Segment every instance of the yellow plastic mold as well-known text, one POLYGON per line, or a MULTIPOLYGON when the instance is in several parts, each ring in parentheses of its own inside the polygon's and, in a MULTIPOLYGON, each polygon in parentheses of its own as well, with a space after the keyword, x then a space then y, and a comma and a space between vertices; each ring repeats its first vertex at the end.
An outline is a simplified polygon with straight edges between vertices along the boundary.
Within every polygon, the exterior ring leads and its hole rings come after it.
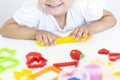
MULTIPOLYGON (((53 66, 48 66, 50 67, 47 67, 42 70, 38 71, 38 72, 33 74, 30 76, 32 80, 36 80, 34 79, 50 71, 53 71, 59 74, 61 70, 53 66)), ((56 77, 51 80, 58 80, 58 78, 56 77)))
POLYGON ((14 72, 15 80, 22 80, 23 77, 26 77, 26 80, 33 80, 29 77, 32 75, 32 71, 27 69, 24 69, 20 72, 16 71, 14 72))
MULTIPOLYGON (((82 41, 82 37, 78 40, 77 41, 74 37, 70 36, 66 36, 68 37, 57 38, 56 40, 56 44, 71 43, 76 42, 81 42, 82 41)), ((39 40, 35 41, 37 42, 38 46, 44 46, 44 44, 42 44, 39 40)), ((88 41, 90 38, 89 34, 85 39, 85 41, 88 41)))

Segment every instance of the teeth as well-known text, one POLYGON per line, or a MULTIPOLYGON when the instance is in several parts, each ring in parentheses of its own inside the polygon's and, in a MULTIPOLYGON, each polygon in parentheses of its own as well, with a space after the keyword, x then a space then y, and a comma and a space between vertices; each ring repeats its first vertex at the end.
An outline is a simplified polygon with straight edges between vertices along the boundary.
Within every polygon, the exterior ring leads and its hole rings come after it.
POLYGON ((47 3, 48 6, 51 6, 56 7, 60 5, 62 3, 47 3))

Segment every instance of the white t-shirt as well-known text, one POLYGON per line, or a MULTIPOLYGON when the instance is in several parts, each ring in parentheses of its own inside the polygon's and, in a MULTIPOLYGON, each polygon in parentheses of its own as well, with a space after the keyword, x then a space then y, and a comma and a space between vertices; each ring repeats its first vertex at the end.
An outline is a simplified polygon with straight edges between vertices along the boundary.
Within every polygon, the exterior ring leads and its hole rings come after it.
POLYGON ((29 27, 38 29, 45 30, 53 32, 64 32, 72 30, 76 27, 78 27, 78 26, 86 24, 90 22, 98 20, 102 17, 103 13, 103 9, 105 8, 104 1, 105 0, 71 0, 73 1, 71 6, 68 10, 67 15, 66 24, 64 28, 65 29, 61 29, 54 17, 51 15, 42 10, 38 4, 38 1, 36 0, 32 0, 30 1, 25 4, 19 9, 14 13, 13 18, 19 25, 21 25, 29 27))

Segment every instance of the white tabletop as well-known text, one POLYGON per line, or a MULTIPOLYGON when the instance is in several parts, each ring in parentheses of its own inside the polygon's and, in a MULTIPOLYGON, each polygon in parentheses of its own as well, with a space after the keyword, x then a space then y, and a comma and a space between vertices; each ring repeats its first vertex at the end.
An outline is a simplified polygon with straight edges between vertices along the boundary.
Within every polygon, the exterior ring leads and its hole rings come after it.
MULTIPOLYGON (((104 60, 103 58, 106 58, 107 60, 107 57, 102 55, 98 55, 98 50, 105 48, 111 51, 112 52, 120 52, 120 28, 117 26, 116 26, 112 28, 102 32, 95 34, 90 40, 86 42, 72 43, 62 44, 48 47, 44 47, 38 46, 34 40, 22 40, 7 38, 0 36, 0 48, 6 47, 10 49, 15 49, 17 51, 15 56, 14 57, 20 61, 20 64, 17 66, 11 69, 5 71, 1 73, 0 72, 0 77, 4 80, 15 80, 13 73, 15 71, 20 71, 25 68, 27 68, 26 64, 26 59, 25 57, 27 53, 35 51, 36 52, 40 52, 44 58, 45 57, 48 60, 46 66, 44 67, 50 66, 54 63, 65 62, 74 61, 70 56, 70 51, 73 49, 78 49, 84 53, 85 55, 85 57, 84 57, 87 63, 87 59, 89 61, 94 58, 104 60)), ((32 68, 33 72, 36 72, 44 68, 43 66, 43 68, 33 69, 32 68)), ((47 79, 48 77, 47 78, 42 78, 38 80, 49 80, 51 79, 47 79)), ((119 79, 105 79, 108 80, 120 80, 120 76, 119 79)), ((119 63, 118 65, 120 65, 119 63)), ((120 72, 120 69, 119 70, 120 72)))

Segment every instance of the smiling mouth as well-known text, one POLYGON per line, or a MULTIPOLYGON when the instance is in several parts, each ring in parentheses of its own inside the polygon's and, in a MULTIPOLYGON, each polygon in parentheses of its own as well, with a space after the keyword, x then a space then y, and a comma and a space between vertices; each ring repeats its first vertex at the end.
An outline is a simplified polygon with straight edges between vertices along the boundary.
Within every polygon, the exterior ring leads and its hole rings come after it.
POLYGON ((61 3, 57 4, 46 4, 48 7, 53 8, 57 8, 61 6, 63 4, 61 3))

